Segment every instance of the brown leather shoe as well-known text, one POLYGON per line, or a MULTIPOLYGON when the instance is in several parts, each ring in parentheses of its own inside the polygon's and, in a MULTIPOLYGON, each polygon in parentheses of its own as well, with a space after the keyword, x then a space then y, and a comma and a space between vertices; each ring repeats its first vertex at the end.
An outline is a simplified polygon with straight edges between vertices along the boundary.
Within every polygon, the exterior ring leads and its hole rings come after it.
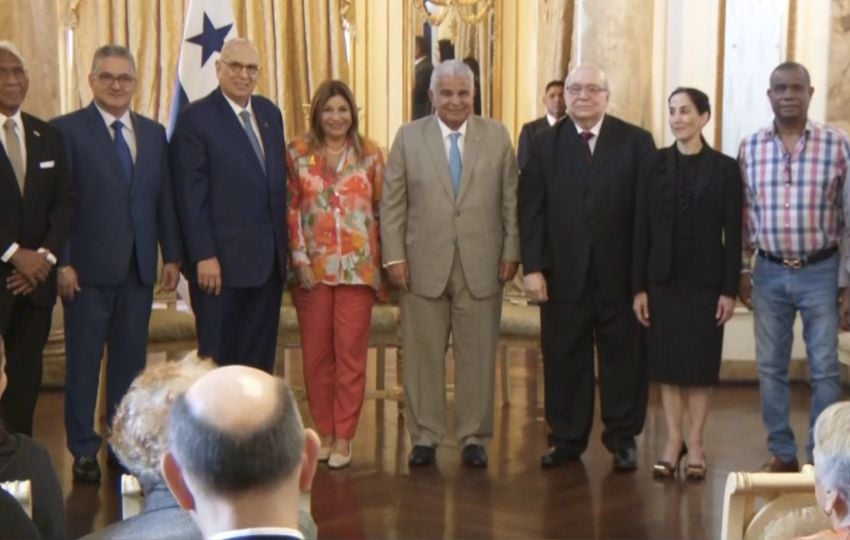
POLYGON ((782 473, 793 472, 799 472, 800 468, 798 461, 795 457, 788 461, 783 461, 776 456, 772 456, 760 469, 760 472, 782 473))

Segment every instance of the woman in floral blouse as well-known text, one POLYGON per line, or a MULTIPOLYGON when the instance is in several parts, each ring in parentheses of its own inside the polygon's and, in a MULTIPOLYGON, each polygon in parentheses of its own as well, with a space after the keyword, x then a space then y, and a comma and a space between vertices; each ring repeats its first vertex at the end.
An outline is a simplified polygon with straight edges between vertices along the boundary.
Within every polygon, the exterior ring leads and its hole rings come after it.
POLYGON ((302 344, 305 380, 311 414, 322 440, 319 460, 327 460, 330 468, 343 468, 351 462, 351 441, 355 433, 365 389, 365 373, 372 305, 380 285, 380 265, 378 209, 383 171, 382 153, 377 145, 359 134, 356 102, 351 91, 342 81, 328 80, 320 86, 313 97, 310 116, 310 131, 287 146, 288 231, 292 263, 300 285, 293 290, 302 344))

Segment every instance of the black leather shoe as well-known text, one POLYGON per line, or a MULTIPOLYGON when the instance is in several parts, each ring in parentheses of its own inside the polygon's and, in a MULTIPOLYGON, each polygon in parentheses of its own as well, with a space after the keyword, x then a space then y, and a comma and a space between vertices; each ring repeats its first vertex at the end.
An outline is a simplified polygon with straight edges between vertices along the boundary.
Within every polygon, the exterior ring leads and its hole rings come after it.
POLYGON ((488 462, 486 450, 482 445, 474 444, 468 444, 463 448, 461 456, 464 464, 471 467, 481 468, 486 467, 488 462))
POLYGON ((633 471, 637 468, 636 455, 636 449, 632 447, 619 450, 613 453, 613 468, 617 471, 633 471))
POLYGON ((410 466, 427 466, 432 465, 435 461, 435 448, 431 446, 415 445, 412 450, 409 456, 408 462, 410 466))
POLYGON ((570 461, 577 460, 579 456, 565 448, 554 446, 544 454, 542 456, 540 460, 541 467, 546 468, 553 468, 561 466, 569 462, 570 461))
POLYGON ((89 457, 83 457, 75 458, 72 467, 73 480, 76 481, 92 483, 98 483, 101 479, 101 471, 98 463, 95 457, 87 456, 89 457))

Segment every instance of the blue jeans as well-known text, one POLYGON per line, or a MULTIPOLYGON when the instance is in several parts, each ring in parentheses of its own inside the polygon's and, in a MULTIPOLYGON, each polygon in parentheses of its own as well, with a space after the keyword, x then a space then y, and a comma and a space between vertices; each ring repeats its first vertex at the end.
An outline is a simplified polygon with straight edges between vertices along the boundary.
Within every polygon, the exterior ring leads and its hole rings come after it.
POLYGON ((837 351, 838 320, 837 297, 837 275, 840 257, 836 254, 826 260, 797 269, 787 268, 758 256, 753 276, 754 324, 763 421, 768 433, 768 450, 784 462, 796 458, 797 450, 794 434, 789 425, 789 391, 788 368, 790 360, 795 314, 799 311, 803 325, 803 333, 809 364, 811 387, 811 402, 806 456, 811 462, 813 449, 812 430, 816 418, 824 408, 840 399, 840 378, 837 351))

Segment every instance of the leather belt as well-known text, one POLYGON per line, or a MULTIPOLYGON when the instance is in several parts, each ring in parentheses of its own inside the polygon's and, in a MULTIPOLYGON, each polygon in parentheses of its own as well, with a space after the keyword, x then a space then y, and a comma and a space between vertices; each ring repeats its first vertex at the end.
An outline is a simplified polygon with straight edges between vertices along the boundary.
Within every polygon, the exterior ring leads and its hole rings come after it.
POLYGON ((820 262, 829 258, 838 251, 838 246, 831 247, 822 249, 809 256, 805 256, 800 258, 785 258, 776 256, 761 249, 757 249, 757 254, 761 257, 769 261, 780 264, 784 267, 794 269, 798 269, 808 265, 820 262))

